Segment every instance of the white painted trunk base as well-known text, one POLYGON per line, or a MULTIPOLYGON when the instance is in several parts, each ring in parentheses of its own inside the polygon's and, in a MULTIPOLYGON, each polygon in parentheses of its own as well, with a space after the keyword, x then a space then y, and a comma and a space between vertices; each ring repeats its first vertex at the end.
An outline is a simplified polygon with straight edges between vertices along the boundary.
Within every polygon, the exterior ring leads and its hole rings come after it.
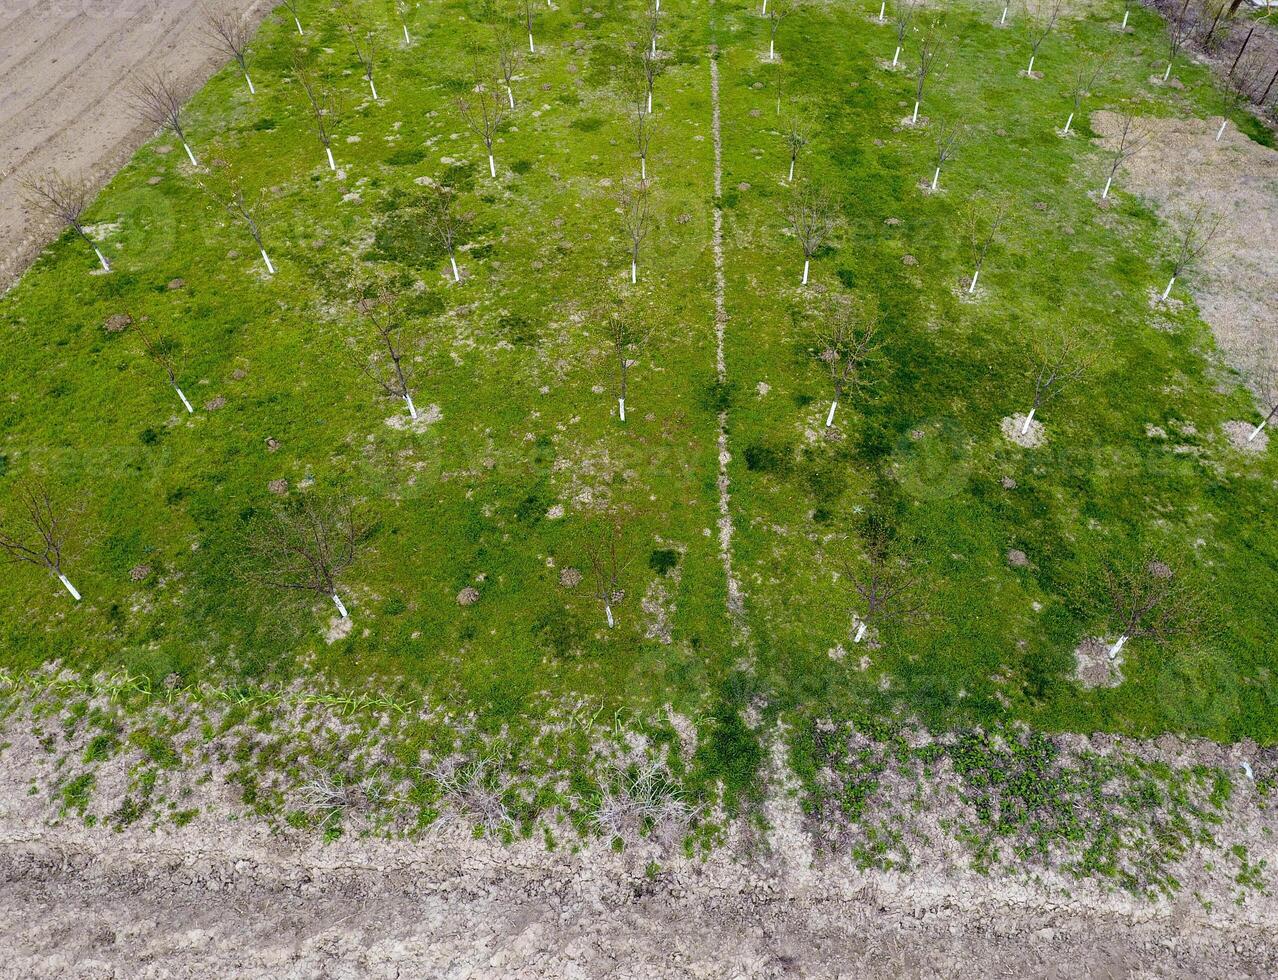
POLYGON ((1112 183, 1112 177, 1108 178, 1103 191, 1102 196, 1102 200, 1107 199, 1108 194, 1110 190, 1112 183))
POLYGON ((974 273, 971 283, 968 290, 969 294, 974 293, 979 279, 980 271, 978 268, 974 273))
POLYGON ((769 61, 775 60, 774 41, 770 40, 769 49, 769 61))
POLYGON ((1169 62, 1163 77, 1163 81, 1167 81, 1169 78, 1172 66, 1173 65, 1169 62))
POLYGON ((1021 436, 1027 433, 1036 413, 1036 408, 1031 408, 1022 425, 1020 432, 1021 436))
POLYGON ((491 177, 495 178, 496 176, 495 160, 492 154, 488 154, 488 159, 490 166, 490 173, 491 177))
POLYGON ((1068 117, 1063 132, 1067 134, 1070 132, 1073 118, 1075 113, 1071 112, 1068 117))
POLYGON ((325 147, 328 163, 331 170, 336 171, 335 162, 330 147, 325 147))
POLYGON ((939 183, 940 167, 936 167, 934 172, 934 176, 931 183, 931 191, 937 191, 939 183))
POLYGON ((375 101, 379 101, 379 97, 375 85, 374 80, 371 78, 368 79, 372 96, 375 101))
POLYGON ((624 398, 618 398, 620 422, 626 422, 625 402, 624 398))
POLYGON ((631 269, 631 280, 632 284, 637 283, 637 264, 632 260, 631 269))
POLYGON ((653 97, 651 87, 648 92, 647 99, 647 112, 652 114, 653 108, 653 97))
POLYGON ((192 165, 198 167, 198 162, 190 146, 183 140, 183 146, 188 157, 192 165))
POLYGON ((878 18, 879 22, 882 23, 885 21, 886 0, 882 0, 880 12, 878 18))
POLYGON ((528 36, 529 44, 529 52, 535 54, 535 50, 533 36, 531 31, 528 36))
POLYGON ((809 274, 810 260, 805 259, 802 280, 802 285, 808 284, 809 274))
POLYGON ((174 385, 174 389, 188 413, 193 413, 193 408, 191 404, 180 388, 174 385))
POLYGON ((895 50, 894 56, 892 62, 892 66, 894 67, 898 64, 901 47, 898 45, 895 50))
POLYGON ((1002 11, 1002 14, 999 23, 1003 26, 1006 22, 1008 11, 1008 6, 1005 5, 1002 11))
POLYGON ((1163 292, 1161 297, 1162 301, 1166 301, 1176 281, 1176 276, 1172 276, 1163 292))
POLYGON ((1035 60, 1035 56, 1032 55, 1029 61, 1027 72, 1027 76, 1033 72, 1033 67, 1035 60))
POLYGON ((1228 119, 1224 119, 1221 124, 1215 137, 1216 141, 1220 141, 1226 128, 1228 124, 1228 119))
POLYGON ((1254 440, 1266 426, 1268 422, 1268 417, 1259 424, 1248 438, 1248 443, 1254 440))
POLYGON ((418 417, 416 409, 410 394, 406 394, 404 397, 410 414, 411 419, 416 420, 418 417))
POLYGON ((1122 650, 1129 638, 1127 635, 1122 635, 1118 640, 1111 648, 1108 655, 1110 660, 1114 660, 1122 650))
POLYGON ((262 249, 261 254, 269 274, 273 275, 276 271, 269 257, 264 249, 262 249))
POLYGON ((646 158, 641 156, 641 180, 646 181, 646 158))
POLYGON ((460 274, 454 256, 450 254, 450 264, 451 264, 455 282, 460 282, 460 274))
POLYGON ((915 101, 914 108, 911 121, 912 125, 917 123, 918 116, 920 107, 920 101, 915 101))
POLYGON ((341 618, 348 618, 348 612, 340 597, 335 592, 331 597, 335 605, 339 612, 341 618))
POLYGON ((59 573, 57 577, 67 591, 76 602, 81 601, 81 595, 64 574, 59 573))
POLYGON ((515 107, 515 101, 513 96, 513 92, 512 88, 508 85, 507 87, 508 93, 509 108, 513 110, 515 107))
POLYGON ((255 87, 249 75, 246 72, 244 76, 245 78, 251 95, 255 95, 255 87))
POLYGON ((863 639, 867 629, 867 625, 863 620, 858 624, 856 633, 852 642, 859 644, 863 639))
POLYGON ((109 263, 101 251, 95 245, 94 250, 96 255, 99 260, 102 267, 106 272, 110 272, 111 270, 109 263))
POLYGON ((825 424, 827 428, 832 426, 837 406, 837 400, 832 402, 828 412, 825 424))
POLYGON ((605 604, 605 608, 607 621, 608 626, 610 629, 614 627, 614 617, 610 605, 605 604))
POLYGON ((792 159, 790 162, 788 180, 790 182, 792 182, 794 178, 795 161, 792 159))
POLYGON ((304 32, 300 23, 299 19, 295 17, 295 23, 299 36, 304 36, 304 32))
POLYGON ((1129 11, 1125 10, 1121 26, 1125 29, 1127 27, 1129 18, 1129 11))
POLYGON ((411 38, 407 29, 406 25, 402 25, 404 38, 405 43, 411 45, 411 38))

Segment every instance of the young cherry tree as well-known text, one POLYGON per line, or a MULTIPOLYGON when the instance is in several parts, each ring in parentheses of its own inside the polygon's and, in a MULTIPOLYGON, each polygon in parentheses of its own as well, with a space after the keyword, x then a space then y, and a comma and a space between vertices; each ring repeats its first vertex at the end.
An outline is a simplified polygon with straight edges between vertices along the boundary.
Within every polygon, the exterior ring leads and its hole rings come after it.
POLYGON ((806 130, 798 117, 791 117, 787 130, 783 135, 789 156, 789 164, 788 183, 794 181, 796 163, 799 154, 808 141, 806 130))
POLYGON ((807 185, 803 185, 794 191, 786 211, 786 218, 793 234, 800 244, 804 255, 804 264, 801 285, 807 285, 809 280, 810 262, 813 256, 826 242, 834 231, 837 221, 837 209, 831 198, 823 189, 807 185))
POLYGON ((634 102, 632 118, 632 131, 635 141, 637 155, 639 156, 641 167, 640 180, 646 182, 648 178, 646 167, 653 126, 651 113, 646 110, 644 99, 642 95, 634 102))
POLYGON ((305 66, 299 58, 294 61, 293 73, 302 88, 310 109, 312 121, 318 137, 325 152, 330 170, 337 171, 331 147, 333 130, 339 114, 337 97, 333 90, 324 87, 317 74, 305 66))
POLYGON ((1109 648, 1108 659, 1114 662, 1127 643, 1145 637, 1164 645, 1177 636, 1190 634, 1202 628, 1203 622, 1197 592, 1184 575, 1151 553, 1147 553, 1134 560, 1111 559, 1103 562, 1096 580, 1091 586, 1093 593, 1091 605, 1120 635, 1109 648))
POLYGON ((456 104, 458 112, 469 129, 486 146, 491 178, 497 177, 494 154, 494 142, 509 110, 507 100, 502 99, 495 86, 479 80, 469 93, 457 99, 456 104))
POLYGON ((918 64, 915 71, 916 83, 916 96, 910 125, 917 125, 921 105, 924 97, 926 84, 929 78, 940 75, 940 59, 944 50, 944 43, 934 22, 920 39, 918 64))
POLYGON ((966 138, 966 129, 962 124, 939 120, 935 132, 935 141, 936 151, 934 159, 935 166, 930 186, 930 190, 935 193, 939 190, 939 179, 943 166, 955 156, 966 138))
POLYGON ((174 390, 188 414, 193 413, 194 409, 180 387, 177 378, 179 370, 180 345, 173 337, 154 336, 145 329, 141 321, 137 321, 131 328, 137 335, 145 355, 163 371, 169 384, 174 390))
POLYGON ((1072 106, 1062 131, 1062 135, 1069 135, 1076 115, 1081 111, 1083 102, 1094 90, 1104 70, 1104 63, 1099 60, 1093 63, 1084 63, 1077 68, 1071 87, 1072 97, 1072 106))
POLYGON ((396 18, 401 27, 405 45, 413 44, 409 29, 410 23, 414 20, 420 4, 406 0, 393 0, 393 7, 396 18))
POLYGON ((200 182, 202 188, 218 206, 225 210, 248 231, 258 248, 268 273, 273 276, 276 270, 265 248, 263 235, 257 216, 257 202, 246 193, 242 179, 238 172, 226 161, 214 160, 210 170, 200 182))
POLYGON ((631 243, 631 284, 637 283, 637 268, 641 246, 652 227, 650 184, 642 181, 634 185, 623 187, 618 200, 622 226, 631 243))
POLYGON ((157 130, 171 130, 183 147, 192 165, 199 167, 198 162, 186 138, 182 116, 183 97, 181 89, 172 78, 157 71, 136 75, 130 85, 129 98, 134 113, 140 121, 157 130))
POLYGON ((396 296, 386 288, 374 295, 361 298, 355 305, 366 329, 367 339, 363 342, 352 337, 350 348, 358 367, 385 395, 405 402, 411 419, 416 420, 418 415, 413 399, 412 361, 405 362, 406 344, 403 325, 404 319, 396 304, 396 296))
POLYGON ((766 16, 769 22, 770 34, 768 61, 775 61, 775 49, 777 33, 781 22, 793 12, 792 0, 772 0, 771 9, 766 12, 766 16))
POLYGON ((12 563, 28 563, 48 570, 62 585, 75 602, 81 601, 81 595, 69 580, 63 569, 66 532, 64 521, 47 486, 40 480, 32 480, 18 486, 9 498, 16 510, 0 520, 0 553, 5 561, 12 563))
POLYGON ((304 36, 304 32, 300 20, 300 0, 281 0, 282 5, 292 18, 299 36, 304 36))
POLYGON ((460 274, 456 260, 456 249, 470 222, 470 215, 457 211, 455 191, 450 187, 435 184, 423 208, 425 236, 433 243, 447 252, 455 282, 460 282, 460 274))
POLYGON ((534 26, 536 14, 536 9, 532 0, 523 0, 524 22, 527 30, 529 49, 530 54, 535 54, 534 35, 534 26))
POLYGON ((19 183, 27 206, 58 222, 59 229, 71 228, 93 250, 105 272, 110 272, 111 268, 105 256, 86 231, 81 219, 89 203, 91 192, 88 184, 82 180, 67 179, 55 171, 41 175, 23 178, 19 183))
POLYGON ((878 522, 871 521, 864 535, 864 557, 855 561, 845 557, 838 561, 841 576, 854 594, 853 606, 850 612, 853 629, 852 642, 858 644, 864 640, 869 629, 873 628, 879 633, 886 625, 907 623, 925 614, 927 596, 917 560, 911 557, 911 550, 899 546, 886 528, 878 522))
POLYGON ((1031 407, 1020 428, 1021 436, 1027 433, 1038 411, 1067 388, 1081 379, 1090 369, 1095 359, 1095 341, 1080 331, 1063 330, 1049 335, 1036 334, 1031 346, 1034 383, 1031 407))
POLYGON ((998 204, 991 210, 986 202, 977 201, 969 209, 967 219, 967 237, 973 261, 973 274, 967 290, 969 295, 975 293, 984 263, 990 252, 1007 217, 1008 211, 1006 205, 998 204))
POLYGON ((1126 113, 1120 117, 1118 125, 1117 142, 1111 149, 1112 157, 1111 164, 1101 197, 1102 201, 1107 198, 1116 174, 1123 163, 1131 159, 1143 149, 1150 139, 1149 133, 1141 128, 1132 114, 1126 113))
POLYGON ((1062 10, 1064 0, 1051 0, 1051 4, 1047 9, 1045 22, 1039 24, 1040 30, 1036 30, 1031 36, 1031 54, 1026 72, 1026 77, 1033 77, 1034 64, 1041 45, 1054 30, 1062 10))
POLYGON ((513 111, 516 106, 513 91, 513 79, 518 69, 519 59, 519 49, 515 42, 513 33, 508 25, 504 23, 499 23, 495 30, 495 37, 498 54, 498 64, 500 73, 505 85, 508 97, 509 109, 513 111))
POLYGON ((612 348, 611 355, 616 368, 616 388, 619 412, 619 419, 623 424, 626 420, 626 402, 628 395, 629 370, 636 362, 637 354, 646 342, 648 334, 636 325, 634 312, 621 310, 608 314, 608 337, 612 348))
POLYGON ((236 10, 204 6, 204 31, 210 43, 228 57, 236 61, 247 84, 251 95, 255 95, 255 88, 248 71, 249 45, 253 33, 250 24, 236 10))
POLYGON ((626 598, 621 582, 622 573, 629 562, 620 558, 620 541, 623 531, 620 517, 614 512, 610 512, 601 519, 596 526, 587 531, 584 548, 591 576, 594 597, 603 605, 608 628, 612 629, 615 625, 614 610, 626 598))
POLYGON ((339 593, 339 582, 355 561, 368 531, 350 500, 344 497, 323 497, 307 493, 275 507, 255 520, 249 529, 247 577, 261 584, 287 591, 313 594, 331 600, 344 620, 350 615, 339 593))
POLYGON ((895 13, 896 44, 892 64, 892 68, 897 66, 913 21, 916 10, 916 0, 904 0, 896 5, 895 13))
POLYGON ((1178 12, 1168 25, 1168 37, 1169 53, 1167 65, 1163 77, 1165 83, 1170 77, 1175 59, 1191 36, 1192 28, 1192 19, 1186 15, 1190 0, 1184 0, 1178 12))
POLYGON ((1220 216, 1206 213, 1204 206, 1200 206, 1191 214, 1183 218, 1179 224, 1172 264, 1172 274, 1160 298, 1165 303, 1177 280, 1195 267, 1211 248, 1220 230, 1223 220, 1220 216))
POLYGON ((832 427, 839 403, 856 391, 866 386, 865 368, 880 347, 878 335, 880 319, 877 303, 858 294, 842 294, 829 292, 819 316, 816 331, 816 357, 829 374, 833 390, 833 397, 826 418, 825 427, 832 427))
POLYGON ((1266 333, 1252 354, 1245 375, 1246 380, 1259 402, 1264 417, 1247 438, 1247 442, 1253 442, 1278 414, 1278 334, 1273 327, 1266 333))
POLYGON ((376 33, 365 26, 353 13, 353 8, 347 8, 348 16, 344 19, 343 28, 353 47, 365 78, 369 86, 374 101, 380 101, 374 78, 377 50, 377 40, 376 33))

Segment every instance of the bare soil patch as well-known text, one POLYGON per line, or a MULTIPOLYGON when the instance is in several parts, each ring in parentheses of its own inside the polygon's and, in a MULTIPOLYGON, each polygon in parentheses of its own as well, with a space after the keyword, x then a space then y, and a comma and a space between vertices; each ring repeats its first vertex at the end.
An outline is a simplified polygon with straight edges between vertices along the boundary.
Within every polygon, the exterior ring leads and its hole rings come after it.
MULTIPOLYGON (((152 133, 138 122, 127 106, 128 79, 143 67, 166 71, 189 91, 195 91, 224 61, 202 36, 202 0, 80 0, 74 3, 18 2, 0 6, 0 29, 5 41, 0 53, 0 144, 5 151, 0 173, 0 290, 9 287, 59 229, 25 207, 19 181, 55 168, 67 176, 83 176, 96 188, 102 187, 152 133)), ((218 5, 244 10, 255 24, 275 5, 267 0, 218 0, 218 5)))
MULTIPOLYGON (((1144 118, 1140 124, 1152 134, 1151 146, 1123 164, 1120 188, 1139 194, 1154 203, 1169 221, 1185 219, 1200 207, 1223 218, 1216 240, 1202 261, 1202 271, 1179 283, 1192 292, 1229 366, 1240 371, 1253 361, 1263 335, 1278 319, 1278 251, 1272 244, 1278 224, 1278 152, 1256 143, 1229 126, 1219 143, 1214 138, 1220 120, 1144 118)), ((1102 145, 1109 146, 1118 126, 1118 116, 1103 110, 1092 115, 1092 128, 1102 135, 1102 145)), ((1151 276, 1159 280, 1167 270, 1151 270, 1151 276)))

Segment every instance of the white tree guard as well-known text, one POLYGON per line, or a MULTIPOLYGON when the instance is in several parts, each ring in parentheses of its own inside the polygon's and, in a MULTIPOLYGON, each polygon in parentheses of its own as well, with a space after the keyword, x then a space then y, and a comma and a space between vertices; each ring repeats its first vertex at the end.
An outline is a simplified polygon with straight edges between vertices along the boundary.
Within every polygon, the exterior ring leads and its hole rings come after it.
POLYGON ((335 592, 331 597, 335 605, 339 612, 341 618, 348 618, 348 612, 340 597, 335 592))
POLYGON ((260 251, 269 274, 275 274, 275 268, 265 250, 261 249, 260 251))
POLYGON ((175 385, 174 389, 185 408, 188 413, 193 413, 193 407, 181 389, 175 385))
POLYGON ((58 572, 57 576, 60 582, 76 602, 81 601, 81 595, 64 574, 58 572))
POLYGON ((832 426, 837 406, 837 400, 832 402, 828 412, 825 424, 827 428, 832 426))

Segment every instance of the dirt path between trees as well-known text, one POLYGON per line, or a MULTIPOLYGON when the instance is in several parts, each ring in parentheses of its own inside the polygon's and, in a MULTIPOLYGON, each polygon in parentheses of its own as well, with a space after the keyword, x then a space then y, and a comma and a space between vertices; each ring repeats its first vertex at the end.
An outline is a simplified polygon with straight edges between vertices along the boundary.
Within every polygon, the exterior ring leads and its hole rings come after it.
MULTIPOLYGON (((58 229, 25 207, 19 181, 55 168, 65 176, 82 176, 99 190, 151 133, 133 117, 127 106, 127 79, 142 67, 167 71, 189 91, 195 91, 226 60, 214 52, 202 34, 202 0, 3 0, 0 4, 0 186, 0 291, 11 286, 58 229)), ((269 0, 218 0, 224 5, 245 10, 256 23, 274 6, 269 0)))

